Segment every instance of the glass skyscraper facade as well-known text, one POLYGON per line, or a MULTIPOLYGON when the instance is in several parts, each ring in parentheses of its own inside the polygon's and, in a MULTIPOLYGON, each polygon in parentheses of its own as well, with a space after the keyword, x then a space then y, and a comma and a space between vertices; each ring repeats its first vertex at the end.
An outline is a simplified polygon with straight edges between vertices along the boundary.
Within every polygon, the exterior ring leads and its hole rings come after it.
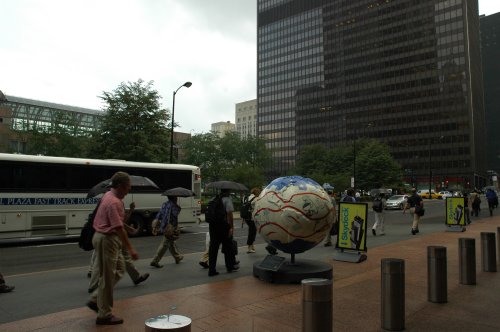
POLYGON ((487 153, 488 169, 500 174, 500 77, 500 13, 480 17, 481 37, 481 50, 483 70, 485 112, 487 140, 486 149, 487 153))
POLYGON ((358 138, 376 138, 390 146, 392 154, 403 167, 407 181, 423 186, 432 177, 433 187, 454 186, 461 188, 484 185, 485 170, 485 132, 479 36, 478 0, 258 0, 258 68, 257 73, 258 135, 265 139, 277 162, 274 175, 282 175, 294 165, 296 153, 304 146, 318 143, 333 147, 350 144, 358 138))

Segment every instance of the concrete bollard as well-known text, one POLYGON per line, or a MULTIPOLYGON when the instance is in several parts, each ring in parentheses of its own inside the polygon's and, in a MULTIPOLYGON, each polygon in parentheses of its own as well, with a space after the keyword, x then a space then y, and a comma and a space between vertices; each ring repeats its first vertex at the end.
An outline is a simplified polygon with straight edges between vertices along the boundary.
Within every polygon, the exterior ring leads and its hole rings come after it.
POLYGON ((469 285, 476 285, 476 268, 475 245, 475 238, 459 238, 459 280, 460 284, 469 285))
POLYGON ((303 311, 302 324, 302 332, 331 332, 333 329, 333 295, 332 291, 333 289, 332 280, 317 278, 302 279, 302 307, 303 311))
POLYGON ((404 330, 405 326, 405 263, 404 259, 386 258, 381 260, 381 327, 386 330, 395 331, 404 330))
POLYGON ((446 247, 440 246, 427 246, 428 264, 428 301, 435 303, 447 303, 447 262, 446 247))
POLYGON ((496 248, 495 233, 491 232, 481 232, 481 248, 482 268, 484 272, 497 272, 496 252, 496 248))

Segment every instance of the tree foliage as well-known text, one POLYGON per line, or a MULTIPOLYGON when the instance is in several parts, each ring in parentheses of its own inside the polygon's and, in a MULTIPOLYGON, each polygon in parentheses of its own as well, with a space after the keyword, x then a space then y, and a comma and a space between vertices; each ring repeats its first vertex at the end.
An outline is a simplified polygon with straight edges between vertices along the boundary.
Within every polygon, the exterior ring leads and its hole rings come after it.
POLYGON ((170 116, 165 109, 161 108, 159 93, 153 87, 153 82, 145 83, 140 79, 136 82, 121 83, 113 92, 104 92, 100 97, 105 104, 101 127, 95 132, 90 150, 90 156, 102 159, 109 158, 134 161, 155 162, 166 162, 169 158, 170 131, 167 126, 170 116))
POLYGON ((271 154, 266 148, 263 140, 255 137, 241 138, 237 132, 229 132, 222 138, 212 132, 208 133, 194 135, 192 138, 183 144, 186 156, 183 162, 199 166, 201 170, 204 181, 209 182, 221 180, 230 180, 242 183, 249 187, 261 186, 265 183, 265 179, 263 175, 263 171, 271 162, 271 154))
POLYGON ((360 139, 350 146, 346 146, 330 149, 322 145, 312 145, 304 147, 300 152, 297 158, 296 166, 293 171, 297 174, 311 178, 321 184, 327 182, 334 185, 336 188, 343 189, 350 186, 350 180, 354 172, 354 159, 356 163, 356 171, 355 184, 356 188, 369 190, 375 188, 387 187, 391 188, 400 184, 402 174, 401 167, 390 154, 388 146, 376 140, 360 139))

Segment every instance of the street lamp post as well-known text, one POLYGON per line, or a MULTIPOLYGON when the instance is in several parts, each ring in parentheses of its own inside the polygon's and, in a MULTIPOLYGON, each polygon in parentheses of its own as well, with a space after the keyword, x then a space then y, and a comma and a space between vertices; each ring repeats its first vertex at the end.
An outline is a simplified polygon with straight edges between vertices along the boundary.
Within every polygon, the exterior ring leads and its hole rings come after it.
POLYGON ((185 87, 189 88, 192 84, 190 81, 186 82, 175 90, 173 93, 173 104, 172 109, 171 128, 171 133, 170 152, 170 163, 173 163, 173 148, 174 144, 173 140, 174 134, 174 121, 175 101, 175 97, 177 92, 180 88, 185 87))

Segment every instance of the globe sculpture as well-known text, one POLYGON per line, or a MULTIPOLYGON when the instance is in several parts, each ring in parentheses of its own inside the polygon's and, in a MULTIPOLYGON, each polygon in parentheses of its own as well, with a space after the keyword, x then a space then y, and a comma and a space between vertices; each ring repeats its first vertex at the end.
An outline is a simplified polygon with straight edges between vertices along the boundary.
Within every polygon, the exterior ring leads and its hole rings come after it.
POLYGON ((311 179, 298 176, 288 176, 275 179, 264 189, 256 200, 253 211, 253 215, 258 231, 267 243, 286 253, 293 254, 305 252, 320 243, 329 231, 333 220, 333 206, 327 193, 320 185, 311 179))

